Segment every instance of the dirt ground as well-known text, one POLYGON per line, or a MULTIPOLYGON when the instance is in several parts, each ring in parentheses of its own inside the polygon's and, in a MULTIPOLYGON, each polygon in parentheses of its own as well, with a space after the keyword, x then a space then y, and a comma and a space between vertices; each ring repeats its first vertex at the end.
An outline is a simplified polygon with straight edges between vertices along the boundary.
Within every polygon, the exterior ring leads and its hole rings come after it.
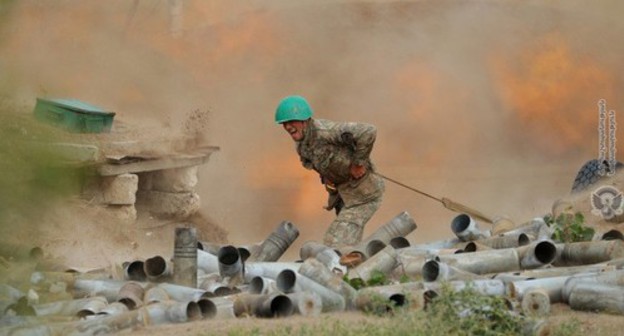
MULTIPOLYGON (((345 312, 336 314, 323 314, 318 317, 307 317, 295 316, 283 319, 240 318, 235 320, 207 320, 176 325, 151 326, 122 331, 119 335, 155 336, 174 335, 224 335, 231 331, 237 332, 259 330, 261 334, 276 328, 291 327, 295 330, 304 326, 312 326, 320 324, 330 325, 335 321, 356 325, 362 321, 383 323, 383 317, 372 316, 357 312, 345 312)), ((553 331, 563 323, 578 322, 577 335, 621 335, 621 331, 624 326, 624 320, 622 316, 573 311, 566 305, 558 304, 553 306, 551 315, 547 318, 553 331)))

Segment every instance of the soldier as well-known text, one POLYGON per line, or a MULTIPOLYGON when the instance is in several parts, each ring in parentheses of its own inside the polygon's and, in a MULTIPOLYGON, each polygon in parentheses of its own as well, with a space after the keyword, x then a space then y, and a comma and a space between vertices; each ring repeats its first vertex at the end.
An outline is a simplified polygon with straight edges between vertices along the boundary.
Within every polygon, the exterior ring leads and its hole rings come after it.
POLYGON ((276 110, 275 121, 285 129, 296 143, 296 149, 305 168, 314 170, 319 173, 321 180, 329 194, 327 210, 335 209, 337 216, 331 224, 324 237, 324 244, 336 248, 356 244, 361 241, 365 224, 367 223, 380 206, 384 189, 384 182, 374 171, 374 167, 369 157, 376 138, 376 128, 369 124, 350 122, 337 122, 312 118, 313 112, 307 101, 302 96, 288 96, 280 102, 276 110))

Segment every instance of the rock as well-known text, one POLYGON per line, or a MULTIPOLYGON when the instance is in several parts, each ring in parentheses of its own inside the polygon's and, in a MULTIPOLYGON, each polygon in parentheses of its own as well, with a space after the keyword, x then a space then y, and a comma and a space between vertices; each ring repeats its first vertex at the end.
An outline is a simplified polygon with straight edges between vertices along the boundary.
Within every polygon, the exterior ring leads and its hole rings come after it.
POLYGON ((200 207, 200 196, 193 192, 187 192, 177 193, 157 191, 146 191, 142 190, 137 193, 137 204, 141 209, 149 212, 158 217, 171 218, 186 218, 198 211, 200 207))
POLYGON ((132 205, 110 205, 106 207, 107 213, 114 217, 116 219, 122 222, 127 223, 132 223, 136 221, 137 217, 137 211, 133 203, 132 205))
POLYGON ((187 167, 163 170, 156 171, 144 174, 147 181, 141 183, 141 190, 150 190, 175 193, 188 192, 193 191, 198 182, 197 172, 198 170, 198 166, 194 166, 190 167, 187 167))
POLYGON ((138 187, 139 177, 135 174, 123 174, 110 177, 103 177, 100 185, 102 192, 102 201, 104 204, 115 205, 133 205, 136 201, 136 194, 138 187))

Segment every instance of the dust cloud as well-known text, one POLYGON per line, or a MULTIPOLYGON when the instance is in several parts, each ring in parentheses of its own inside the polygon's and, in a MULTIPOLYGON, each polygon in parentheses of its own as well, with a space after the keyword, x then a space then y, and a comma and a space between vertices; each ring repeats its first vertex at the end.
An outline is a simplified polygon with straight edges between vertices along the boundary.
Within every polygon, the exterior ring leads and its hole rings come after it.
MULTIPOLYGON (((325 193, 315 174, 300 167, 292 141, 273 120, 274 107, 285 95, 298 94, 308 97, 318 118, 374 123, 379 129, 373 159, 380 172, 437 196, 450 198, 493 216, 508 215, 518 223, 548 212, 554 200, 569 192, 576 170, 586 161, 597 156, 597 101, 606 98, 610 109, 623 110, 621 63, 624 24, 617 15, 624 6, 616 0, 588 4, 584 1, 277 1, 217 1, 187 0, 183 2, 179 36, 171 36, 172 18, 168 1, 11 1, 1 4, 3 22, 0 26, 0 93, 33 105, 35 96, 75 97, 117 112, 117 119, 154 127, 156 135, 180 132, 191 110, 210 111, 205 142, 222 147, 201 170, 199 191, 206 215, 229 231, 230 242, 242 244, 261 240, 282 220, 290 220, 302 230, 298 245, 308 240, 320 240, 334 214, 323 210, 325 193)), ((366 235, 404 209, 414 217, 420 228, 409 237, 414 243, 450 236, 449 223, 455 215, 441 205, 387 182, 384 204, 366 228, 366 235)))

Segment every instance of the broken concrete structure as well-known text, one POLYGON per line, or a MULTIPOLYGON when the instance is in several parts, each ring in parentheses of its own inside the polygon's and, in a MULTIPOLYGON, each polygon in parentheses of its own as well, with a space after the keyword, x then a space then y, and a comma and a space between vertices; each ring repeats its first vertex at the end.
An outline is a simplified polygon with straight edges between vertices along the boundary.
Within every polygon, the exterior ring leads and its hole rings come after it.
POLYGON ((85 169, 89 177, 82 188, 82 196, 88 200, 90 204, 98 204, 103 206, 122 221, 133 222, 137 217, 137 210, 161 218, 182 219, 191 216, 200 209, 200 197, 195 191, 198 181, 199 166, 205 164, 213 153, 219 150, 219 147, 197 145, 197 140, 187 136, 172 136, 164 138, 160 135, 157 141, 117 121, 111 133, 101 134, 68 134, 61 147, 58 143, 49 144, 50 150, 54 151, 63 162, 67 162, 70 169, 85 169), (71 149, 72 156, 65 154, 71 149))

